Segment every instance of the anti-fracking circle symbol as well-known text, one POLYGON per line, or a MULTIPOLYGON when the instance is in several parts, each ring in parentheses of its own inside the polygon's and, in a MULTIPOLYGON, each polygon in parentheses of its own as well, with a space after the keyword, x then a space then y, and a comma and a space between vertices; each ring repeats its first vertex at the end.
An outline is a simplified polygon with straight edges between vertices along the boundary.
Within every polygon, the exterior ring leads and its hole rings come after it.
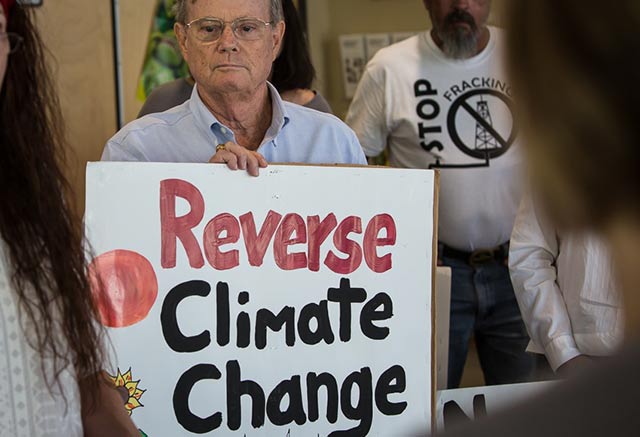
POLYGON ((476 89, 468 92, 458 97, 450 107, 447 119, 448 131, 453 142, 461 151, 470 156, 479 159, 488 160, 496 158, 507 152, 515 140, 517 133, 513 104, 510 98, 498 91, 489 89, 476 89), (510 113, 512 122, 511 131, 506 135, 493 125, 491 116, 490 101, 493 105, 503 104, 510 113), (464 111, 476 121, 476 127, 473 144, 472 145, 468 139, 464 140, 459 132, 458 119, 460 111, 464 111), (479 100, 474 102, 475 109, 470 102, 475 96, 480 96, 479 100))

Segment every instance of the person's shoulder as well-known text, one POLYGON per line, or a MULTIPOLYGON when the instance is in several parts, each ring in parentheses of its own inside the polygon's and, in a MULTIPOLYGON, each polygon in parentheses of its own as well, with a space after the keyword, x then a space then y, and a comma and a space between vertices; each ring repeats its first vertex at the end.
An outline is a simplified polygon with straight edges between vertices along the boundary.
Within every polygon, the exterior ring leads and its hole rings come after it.
POLYGON ((176 106, 181 104, 189 99, 194 87, 184 77, 176 80, 162 84, 155 88, 149 95, 145 101, 138 115, 140 117, 152 113, 162 112, 176 106))
POLYGON ((424 33, 423 31, 405 39, 382 48, 378 50, 369 62, 370 65, 394 65, 403 64, 398 62, 398 59, 408 56, 416 56, 420 53, 421 39, 424 33))
POLYGON ((169 142, 179 140, 185 133, 193 131, 193 116, 188 107, 188 102, 160 113, 151 113, 128 123, 107 141, 101 160, 108 161, 150 161, 149 156, 154 156, 162 145, 166 145, 169 142))
POLYGON ((339 129, 348 128, 345 123, 336 116, 332 114, 315 109, 289 102, 283 100, 283 103, 290 120, 297 124, 304 123, 308 125, 320 125, 333 127, 339 129))
POLYGON ((167 128, 172 128, 176 125, 192 117, 188 99, 186 102, 162 112, 147 114, 126 124, 112 139, 112 141, 123 141, 131 135, 149 133, 167 128))

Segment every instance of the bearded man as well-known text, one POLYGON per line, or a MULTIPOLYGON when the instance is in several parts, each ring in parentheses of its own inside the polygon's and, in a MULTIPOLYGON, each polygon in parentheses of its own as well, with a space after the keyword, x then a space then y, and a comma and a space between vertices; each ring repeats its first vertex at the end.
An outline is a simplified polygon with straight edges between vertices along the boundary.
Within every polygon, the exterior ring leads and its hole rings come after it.
POLYGON ((474 337, 487 385, 528 381, 534 366, 534 358, 525 351, 529 340, 512 287, 507 266, 508 244, 521 194, 521 159, 512 109, 511 89, 502 64, 504 38, 501 30, 487 25, 491 7, 491 0, 423 0, 432 22, 432 29, 379 51, 368 64, 348 113, 347 122, 354 130, 367 156, 374 157, 387 148, 391 166, 405 168, 438 168, 441 173, 439 209, 439 262, 452 268, 452 286, 448 384, 450 388, 459 387, 470 341, 474 337))

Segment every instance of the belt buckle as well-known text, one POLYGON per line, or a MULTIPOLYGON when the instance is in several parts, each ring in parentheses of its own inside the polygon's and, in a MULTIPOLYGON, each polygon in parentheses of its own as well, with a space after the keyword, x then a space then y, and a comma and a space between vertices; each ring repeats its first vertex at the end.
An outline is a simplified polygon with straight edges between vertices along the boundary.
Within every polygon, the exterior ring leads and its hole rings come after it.
POLYGON ((495 257, 494 254, 494 250, 480 249, 481 250, 476 250, 472 252, 469 258, 469 263, 472 267, 476 267, 487 263, 493 261, 495 257))

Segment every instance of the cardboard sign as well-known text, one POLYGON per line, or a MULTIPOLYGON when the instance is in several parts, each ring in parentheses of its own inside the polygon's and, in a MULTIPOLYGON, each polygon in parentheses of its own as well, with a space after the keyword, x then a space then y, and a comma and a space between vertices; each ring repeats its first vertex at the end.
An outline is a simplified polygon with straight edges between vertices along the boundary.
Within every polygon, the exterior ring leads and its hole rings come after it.
POLYGON ((91 163, 87 170, 86 230, 95 255, 89 271, 114 351, 113 381, 121 387, 134 422, 149 437, 194 435, 283 436, 388 436, 430 429, 433 404, 433 262, 436 173, 425 170, 397 170, 357 167, 268 166, 257 178, 214 164, 91 163))
POLYGON ((557 381, 540 382, 487 386, 439 391, 437 395, 437 429, 441 432, 445 431, 447 427, 462 422, 474 420, 494 414, 527 400, 556 385, 557 381))

